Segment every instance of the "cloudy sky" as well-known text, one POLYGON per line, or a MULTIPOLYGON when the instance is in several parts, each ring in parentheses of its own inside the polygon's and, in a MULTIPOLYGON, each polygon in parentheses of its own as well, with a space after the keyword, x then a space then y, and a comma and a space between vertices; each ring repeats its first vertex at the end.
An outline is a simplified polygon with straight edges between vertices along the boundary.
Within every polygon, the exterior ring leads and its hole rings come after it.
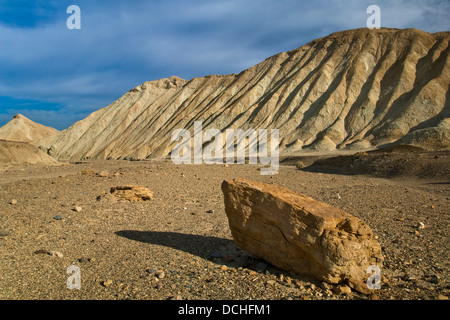
POLYGON ((185 79, 212 74, 238 73, 277 53, 297 48, 315 39, 337 31, 366 27, 368 5, 380 6, 382 27, 403 28, 417 28, 431 33, 450 30, 450 1, 446 0, 345 0, 320 0, 312 1, 290 0, 112 0, 108 1, 90 0, 0 0, 0 127, 9 121, 18 112, 35 121, 62 130, 94 111, 107 106, 128 91, 144 82, 176 75, 185 79), (77 5, 81 10, 81 29, 67 29, 67 7, 77 5))

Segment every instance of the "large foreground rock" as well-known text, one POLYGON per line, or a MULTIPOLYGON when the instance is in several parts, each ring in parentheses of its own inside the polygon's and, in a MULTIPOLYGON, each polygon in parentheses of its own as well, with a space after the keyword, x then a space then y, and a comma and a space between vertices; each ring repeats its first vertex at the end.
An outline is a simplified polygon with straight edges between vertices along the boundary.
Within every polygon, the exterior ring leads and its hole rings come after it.
POLYGON ((233 238, 238 246, 256 256, 263 259, 280 268, 301 274, 313 276, 319 280, 334 284, 345 282, 362 293, 368 293, 366 282, 371 274, 366 273, 369 266, 374 265, 381 266, 383 260, 379 243, 374 239, 371 229, 361 220, 339 209, 281 187, 253 182, 243 179, 223 181, 222 187, 225 201, 225 208, 233 238))

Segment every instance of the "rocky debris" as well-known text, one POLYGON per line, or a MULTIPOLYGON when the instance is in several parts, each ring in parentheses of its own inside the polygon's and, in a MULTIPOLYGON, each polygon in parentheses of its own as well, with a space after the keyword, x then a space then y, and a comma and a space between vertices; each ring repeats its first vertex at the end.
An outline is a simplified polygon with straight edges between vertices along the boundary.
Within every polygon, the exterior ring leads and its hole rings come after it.
POLYGON ((54 218, 56 220, 62 220, 63 219, 62 215, 55 215, 54 218))
POLYGON ((295 165, 298 170, 299 168, 299 170, 305 167, 305 164, 301 161, 297 161, 295 165))
POLYGON ((113 280, 109 279, 109 280, 102 281, 101 284, 101 285, 105 287, 109 287, 113 284, 113 280))
POLYGON ((34 252, 36 254, 46 254, 55 257, 62 258, 63 256, 63 254, 57 251, 51 250, 50 250, 41 249, 34 252))
POLYGON ((350 287, 346 285, 338 285, 333 288, 333 292, 340 295, 345 294, 351 294, 352 292, 350 287))
POLYGON ((4 230, 1 230, 0 228, 0 237, 6 237, 10 235, 10 233, 4 230))
POLYGON ((368 267, 372 265, 381 265, 383 261, 380 244, 375 240, 371 230, 363 221, 341 210, 301 194, 295 193, 285 188, 254 182, 245 179, 223 180, 222 187, 224 196, 225 208, 233 238, 237 245, 243 249, 255 255, 284 270, 292 271, 306 275, 311 275, 320 280, 333 284, 337 284, 347 281, 352 288, 363 293, 370 292, 365 285, 368 276, 366 272, 368 267))
POLYGON ((83 175, 95 175, 95 170, 89 169, 84 169, 86 170, 82 170, 81 173, 83 175))
POLYGON ((10 204, 12 205, 16 205, 18 203, 16 199, 12 199, 14 200, 11 200, 10 204))
POLYGON ((97 173, 97 176, 102 177, 108 177, 110 175, 108 171, 101 171, 97 173))
POLYGON ((145 187, 139 186, 117 186, 111 188, 110 193, 116 198, 120 201, 128 201, 132 202, 141 201, 148 201, 152 199, 153 195, 152 191, 145 187))
POLYGON ((78 213, 82 211, 82 207, 78 206, 75 206, 73 209, 73 211, 78 212, 78 213))

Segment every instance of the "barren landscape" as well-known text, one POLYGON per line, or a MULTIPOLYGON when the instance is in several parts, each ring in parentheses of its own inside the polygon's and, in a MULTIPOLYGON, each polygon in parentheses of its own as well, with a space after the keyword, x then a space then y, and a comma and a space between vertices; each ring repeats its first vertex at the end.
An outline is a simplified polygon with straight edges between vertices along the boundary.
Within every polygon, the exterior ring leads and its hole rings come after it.
POLYGON ((448 300, 450 289, 449 269, 450 157, 450 86, 449 32, 428 33, 415 29, 383 29, 378 30, 360 29, 337 32, 290 51, 278 54, 238 74, 213 75, 185 80, 175 76, 146 82, 124 94, 121 98, 61 131, 38 124, 18 113, 0 132, 0 299, 17 300, 129 300, 448 300), (250 156, 241 164, 205 164, 177 164, 173 157, 193 139, 180 142, 172 134, 179 130, 194 139, 193 158, 213 150, 215 159, 221 159, 225 147, 248 146, 258 140, 258 165, 250 156), (271 158, 280 162, 273 175, 266 175, 263 149, 270 150, 271 158), (367 267, 378 266, 381 287, 369 287, 367 267), (226 142, 229 129, 248 132, 226 142))
POLYGON ((261 176, 258 165, 174 165, 169 159, 154 161, 83 161, 55 167, 35 166, 8 168, 1 173, 0 206, 1 251, 2 263, 0 299, 150 299, 155 300, 178 299, 198 300, 245 299, 293 300, 400 299, 447 299, 450 292, 448 255, 450 154, 446 152, 416 153, 379 152, 357 155, 359 163, 369 164, 371 168, 381 167, 385 170, 350 173, 350 166, 341 165, 346 161, 328 161, 327 166, 308 166, 314 161, 325 156, 301 157, 305 168, 298 170, 295 165, 300 159, 292 157, 282 162, 277 176, 261 176), (240 177, 285 187, 342 209, 367 223, 380 243, 385 261, 381 269, 382 287, 369 295, 363 295, 344 286, 327 284, 308 277, 281 270, 239 249, 233 241, 224 209, 223 196, 220 188, 223 180, 240 177), (148 187, 153 193, 153 199, 145 202, 119 202, 107 196, 112 186, 135 185, 148 187), (81 289, 69 290, 66 283, 69 275, 66 271, 70 265, 79 266, 81 274, 81 289), (436 175, 431 168, 440 168, 436 175), (340 173, 330 173, 331 168, 340 173))

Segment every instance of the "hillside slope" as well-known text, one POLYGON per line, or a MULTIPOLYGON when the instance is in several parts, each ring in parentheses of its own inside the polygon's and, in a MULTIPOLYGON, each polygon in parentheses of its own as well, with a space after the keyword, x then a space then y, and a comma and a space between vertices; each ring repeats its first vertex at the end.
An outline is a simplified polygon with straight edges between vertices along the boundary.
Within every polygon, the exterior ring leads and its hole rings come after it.
POLYGON ((371 149, 392 143, 414 144, 424 149, 449 149, 450 85, 449 32, 431 34, 415 29, 382 29, 378 30, 359 29, 335 33, 307 44, 295 50, 278 54, 238 74, 218 76, 214 75, 186 80, 175 77, 145 83, 129 92, 107 107, 97 111, 59 134, 39 141, 50 155, 62 160, 97 159, 141 159, 168 156, 176 143, 170 140, 174 129, 188 129, 193 136, 194 121, 202 121, 203 130, 218 129, 224 133, 226 129, 279 129, 281 155, 309 151, 329 151, 342 149, 361 150, 371 149))

